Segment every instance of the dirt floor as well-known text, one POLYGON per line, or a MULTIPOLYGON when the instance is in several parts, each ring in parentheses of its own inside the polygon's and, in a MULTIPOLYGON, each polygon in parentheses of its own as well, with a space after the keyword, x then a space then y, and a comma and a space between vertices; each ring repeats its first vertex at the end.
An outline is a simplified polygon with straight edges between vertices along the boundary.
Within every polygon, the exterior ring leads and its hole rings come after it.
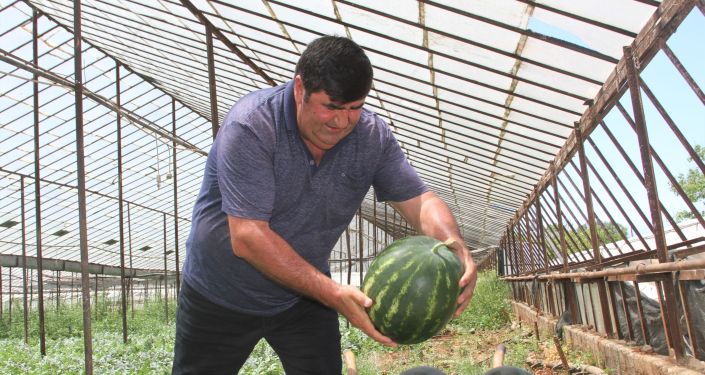
MULTIPOLYGON (((454 332, 448 330, 426 342, 423 346, 390 352, 374 354, 374 361, 382 375, 398 374, 400 369, 415 367, 420 363, 437 368, 451 375, 464 375, 457 372, 458 364, 463 364, 480 368, 490 368, 496 347, 502 343, 506 348, 505 364, 524 368, 538 375, 563 374, 570 374, 567 370, 551 368, 561 365, 561 359, 551 337, 547 335, 540 341, 536 340, 534 332, 526 327, 521 327, 515 324, 499 330, 467 332, 454 332), (530 369, 530 363, 546 364, 545 367, 530 369)), ((575 359, 576 354, 571 352, 566 348, 562 348, 575 359)))

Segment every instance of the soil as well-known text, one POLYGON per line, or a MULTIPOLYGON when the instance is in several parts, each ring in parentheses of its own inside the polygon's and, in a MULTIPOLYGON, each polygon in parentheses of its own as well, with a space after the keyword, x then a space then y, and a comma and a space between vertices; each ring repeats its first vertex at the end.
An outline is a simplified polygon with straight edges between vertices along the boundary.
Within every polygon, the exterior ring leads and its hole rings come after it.
POLYGON ((566 370, 552 368, 562 363, 557 350, 552 342, 542 342, 536 345, 532 330, 514 326, 509 326, 499 330, 480 330, 473 332, 455 332, 447 330, 426 342, 421 349, 416 348, 383 353, 375 353, 373 359, 382 375, 395 375, 399 373, 398 369, 410 368, 422 363, 435 367, 445 372, 449 375, 464 375, 454 373, 458 363, 470 364, 474 366, 488 368, 492 367, 492 362, 496 347, 500 344, 504 344, 507 350, 505 358, 509 358, 512 348, 521 345, 526 346, 530 344, 539 350, 530 350, 524 364, 513 363, 511 365, 529 368, 529 363, 541 363, 547 366, 528 370, 536 375, 569 374, 566 370))

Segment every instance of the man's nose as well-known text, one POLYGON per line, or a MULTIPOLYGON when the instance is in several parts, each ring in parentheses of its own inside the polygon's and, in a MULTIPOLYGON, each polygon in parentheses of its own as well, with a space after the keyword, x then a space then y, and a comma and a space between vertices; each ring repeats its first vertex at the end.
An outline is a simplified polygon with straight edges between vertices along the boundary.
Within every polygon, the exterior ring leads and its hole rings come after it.
POLYGON ((347 127, 349 123, 349 119, 350 111, 347 109, 338 109, 334 111, 335 113, 334 120, 335 126, 339 128, 343 128, 347 127))

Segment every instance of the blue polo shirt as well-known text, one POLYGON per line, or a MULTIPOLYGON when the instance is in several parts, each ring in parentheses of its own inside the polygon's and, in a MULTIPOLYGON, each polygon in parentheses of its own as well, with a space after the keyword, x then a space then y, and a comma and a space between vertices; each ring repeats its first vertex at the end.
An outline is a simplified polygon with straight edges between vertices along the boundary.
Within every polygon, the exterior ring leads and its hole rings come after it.
POLYGON ((187 253, 182 276, 190 286, 214 303, 244 313, 263 315, 274 315, 294 305, 301 296, 270 280, 232 251, 226 215, 267 221, 271 229, 289 243, 297 253, 322 272, 329 272, 328 258, 338 239, 350 222, 371 186, 374 186, 377 201, 403 201, 419 195, 428 189, 408 162, 387 124, 374 113, 363 109, 360 119, 351 133, 326 153, 317 167, 298 132, 292 81, 286 84, 253 92, 240 99, 226 116, 207 158, 202 186, 193 210, 192 227, 187 243, 187 253))

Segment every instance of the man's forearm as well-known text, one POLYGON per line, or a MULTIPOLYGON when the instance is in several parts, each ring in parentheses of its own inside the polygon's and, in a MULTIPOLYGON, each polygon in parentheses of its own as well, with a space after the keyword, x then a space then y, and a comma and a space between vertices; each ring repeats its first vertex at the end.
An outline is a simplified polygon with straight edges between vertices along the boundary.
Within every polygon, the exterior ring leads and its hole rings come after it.
POLYGON ((462 240, 457 223, 452 213, 444 201, 432 192, 427 192, 408 201, 402 202, 397 202, 392 204, 405 218, 419 232, 442 241, 452 239, 462 244, 462 240))
POLYGON ((289 289, 316 300, 343 315, 354 326, 359 328, 373 339, 385 345, 395 346, 393 341, 376 330, 366 313, 364 309, 371 306, 373 301, 357 288, 338 284, 315 268, 298 254, 286 241, 270 229, 268 223, 260 221, 247 220, 229 217, 229 222, 233 252, 244 259, 270 279, 289 289))
POLYGON ((231 237, 231 242, 234 253, 246 261, 275 282, 292 290, 327 305, 331 305, 331 300, 336 292, 337 284, 305 260, 282 238, 270 229, 266 222, 229 217, 229 222, 231 237))

